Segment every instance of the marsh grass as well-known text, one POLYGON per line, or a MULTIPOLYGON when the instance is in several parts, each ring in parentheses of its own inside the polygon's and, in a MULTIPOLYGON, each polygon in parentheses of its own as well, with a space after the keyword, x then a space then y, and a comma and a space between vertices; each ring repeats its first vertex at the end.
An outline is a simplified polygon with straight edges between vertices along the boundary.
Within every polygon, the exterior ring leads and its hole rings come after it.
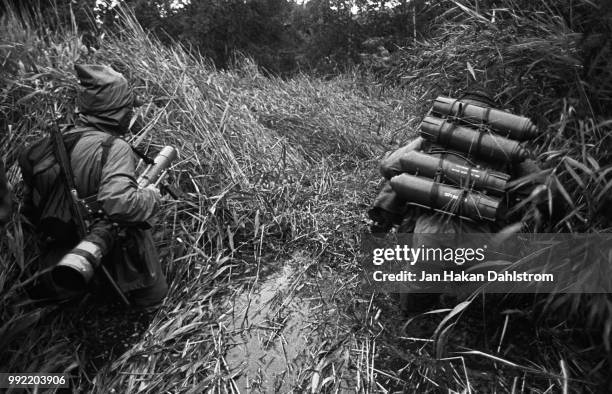
MULTIPOLYGON (((152 154, 168 143, 180 149, 180 158, 172 168, 170 182, 184 193, 180 201, 166 201, 158 216, 155 235, 171 285, 167 300, 144 328, 119 322, 147 320, 115 307, 107 308, 92 296, 80 303, 59 306, 42 306, 24 301, 23 284, 38 252, 27 223, 18 214, 8 226, 0 245, 2 260, 2 330, 7 347, 2 356, 2 370, 71 372, 75 389, 103 392, 167 392, 232 391, 234 371, 230 371, 223 358, 229 347, 227 327, 222 318, 232 309, 231 301, 235 292, 251 288, 278 263, 297 251, 318 261, 307 273, 315 278, 341 272, 332 282, 340 295, 332 302, 341 304, 356 285, 357 232, 366 225, 364 210, 377 182, 371 180, 376 157, 388 148, 387 130, 401 130, 406 124, 399 101, 371 100, 350 77, 324 81, 300 75, 289 81, 264 77, 249 59, 238 60, 234 70, 216 70, 207 61, 189 53, 179 46, 166 47, 143 32, 127 10, 121 10, 122 29, 101 37, 98 50, 82 47, 78 32, 68 29, 50 34, 32 20, 18 21, 14 14, 5 15, 0 23, 5 79, 1 102, 4 115, 2 150, 18 198, 20 175, 15 161, 18 145, 47 131, 54 116, 69 124, 74 108, 76 80, 72 72, 74 62, 100 62, 122 71, 147 102, 141 111, 148 124, 132 141, 152 154)), ((335 327, 327 327, 309 342, 312 364, 297 373, 304 388, 340 387, 348 374, 355 375, 354 361, 327 357, 332 338, 345 348, 359 347, 359 336, 337 338, 335 327)), ((358 371, 371 365, 373 349, 367 348, 358 362, 358 371)), ((373 373, 355 379, 363 387, 374 386, 373 373)))
MULTIPOLYGON (((531 146, 537 160, 542 164, 549 189, 556 196, 557 204, 548 204, 548 214, 552 213, 553 225, 547 228, 535 226, 524 231, 585 233, 610 232, 610 210, 612 129, 611 124, 612 75, 609 64, 612 47, 609 37, 612 30, 612 13, 607 2, 574 1, 552 1, 530 2, 510 0, 494 6, 489 2, 450 1, 436 3, 442 10, 423 39, 411 46, 397 50, 389 61, 372 69, 383 83, 410 89, 420 100, 420 112, 425 113, 430 105, 430 100, 439 95, 456 96, 458 92, 476 83, 484 86, 496 94, 502 108, 528 116, 537 123, 543 134, 531 146)), ((582 366, 580 353, 557 341, 559 351, 556 362, 546 358, 538 367, 542 371, 549 369, 559 371, 560 389, 567 390, 568 376, 600 376, 596 380, 606 381, 605 370, 609 368, 610 340, 612 332, 612 301, 607 294, 561 294, 537 299, 523 307, 522 312, 542 319, 537 331, 549 324, 557 324, 570 332, 581 326, 592 345, 603 351, 587 356, 599 360, 588 373, 582 366)), ((457 327, 466 330, 465 320, 470 321, 478 311, 459 303, 448 310, 434 331, 434 354, 440 356, 447 343, 446 338, 459 335, 457 327)), ((601 267, 578 255, 567 261, 567 268, 576 273, 576 285, 581 286, 598 280, 601 267)), ((463 358, 487 357, 491 360, 499 356, 500 349, 491 348, 485 353, 473 352, 463 358)), ((507 323, 516 317, 508 313, 499 323, 501 339, 506 333, 507 323)), ((494 301, 480 316, 480 325, 494 308, 494 301)), ((519 380, 508 388, 513 392, 521 388, 519 380)), ((496 365, 512 366, 509 362, 497 360, 496 365)), ((514 309, 512 303, 504 303, 510 311, 514 309)))
MULTIPOLYGON (((168 180, 184 193, 180 201, 166 201, 159 213, 155 236, 171 286, 163 306, 154 316, 137 316, 95 299, 95 295, 70 305, 46 306, 28 302, 22 289, 37 255, 36 242, 23 218, 16 214, 0 241, 0 337, 2 370, 70 372, 74 389, 98 392, 234 392, 236 374, 225 361, 233 335, 227 322, 239 294, 257 291, 258 285, 285 260, 304 264, 302 275, 292 278, 289 287, 309 296, 307 308, 312 308, 312 327, 305 328, 307 361, 296 372, 296 390, 315 392, 355 388, 361 392, 383 391, 387 387, 431 393, 443 389, 468 392, 482 386, 515 392, 566 387, 569 377, 586 376, 595 380, 606 364, 592 365, 571 353, 546 324, 529 320, 540 336, 551 337, 557 347, 538 356, 529 351, 519 354, 505 346, 513 333, 524 333, 513 325, 541 312, 531 302, 518 312, 499 310, 504 330, 474 332, 487 318, 478 314, 477 301, 431 312, 408 322, 397 317, 398 311, 388 298, 359 295, 359 232, 367 230, 366 210, 381 183, 375 167, 382 153, 410 140, 429 99, 438 94, 452 95, 472 78, 483 79, 505 100, 504 106, 533 117, 546 132, 537 154, 554 172, 553 181, 570 209, 554 231, 604 231, 608 223, 600 213, 609 189, 609 115, 595 113, 592 97, 607 97, 603 82, 594 90, 584 89, 579 37, 555 15, 532 11, 525 5, 510 0, 492 23, 492 11, 456 1, 439 19, 435 38, 399 53, 380 81, 354 73, 325 80, 299 75, 287 80, 262 75, 251 60, 238 57, 232 70, 220 70, 178 45, 166 47, 144 32, 127 10, 120 9, 120 29, 100 35, 97 49, 84 47, 74 27, 51 31, 30 19, 20 20, 10 11, 0 21, 3 84, 0 99, 2 137, 0 156, 7 162, 10 180, 18 197, 20 176, 15 160, 18 146, 48 130, 54 117, 69 124, 74 108, 76 79, 72 71, 74 62, 100 62, 123 72, 146 102, 141 111, 148 124, 132 141, 152 154, 168 143, 181 151, 168 180), (448 353, 467 344, 474 347, 457 354, 448 353), (484 344, 469 337, 482 335, 484 344)), ((597 339, 610 330, 610 299, 563 297, 550 300, 546 311, 568 308, 577 320, 588 314, 597 339)))

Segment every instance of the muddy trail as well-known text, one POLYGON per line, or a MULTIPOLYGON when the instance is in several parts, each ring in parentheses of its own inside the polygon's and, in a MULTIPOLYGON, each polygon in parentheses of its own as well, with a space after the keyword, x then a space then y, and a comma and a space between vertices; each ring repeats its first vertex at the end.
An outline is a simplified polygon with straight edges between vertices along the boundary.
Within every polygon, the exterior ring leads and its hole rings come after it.
POLYGON ((260 254, 256 264, 232 286, 221 304, 224 312, 219 319, 222 334, 219 346, 224 349, 219 363, 226 372, 229 392, 252 393, 329 392, 396 392, 433 393, 450 390, 461 392, 544 392, 565 382, 586 392, 601 392, 612 383, 598 363, 605 358, 605 350, 589 342, 588 332, 576 329, 578 323, 566 320, 562 315, 545 315, 546 295, 483 295, 467 300, 444 295, 418 296, 424 303, 410 314, 401 313, 398 294, 364 292, 360 259, 361 236, 368 232, 367 209, 381 185, 376 169, 376 162, 361 165, 357 170, 339 170, 333 178, 344 180, 330 183, 325 195, 333 214, 325 216, 318 233, 306 242, 284 245, 276 256, 260 254), (551 364, 560 365, 559 369, 550 369, 551 364))
MULTIPOLYGON (((576 355, 573 347, 580 344, 580 339, 573 337, 561 327, 552 330, 524 311, 538 301, 528 297, 509 299, 499 296, 476 300, 471 307, 440 336, 435 335, 443 319, 458 304, 457 300, 434 296, 422 312, 407 316, 398 309, 398 296, 381 294, 374 297, 360 292, 358 281, 351 282, 350 275, 337 272, 324 276, 306 259, 299 257, 274 263, 274 267, 254 278, 244 290, 237 292, 230 302, 232 310, 224 315, 220 322, 225 328, 226 353, 222 359, 230 374, 231 392, 250 393, 276 393, 333 391, 360 392, 433 392, 464 387, 475 392, 489 392, 500 388, 509 392, 518 391, 519 383, 524 390, 545 392, 558 374, 539 368, 553 352, 576 355), (350 286, 342 289, 341 282, 350 286)), ((584 387, 596 391, 598 386, 587 382, 584 387)), ((594 349, 589 354, 596 358, 598 351, 594 349)), ((598 376, 590 376, 592 382, 602 378, 598 376)))
POLYGON ((253 279, 249 287, 236 294, 232 301, 233 305, 231 314, 226 315, 227 322, 222 319, 221 325, 226 325, 229 347, 224 359, 234 378, 235 388, 241 392, 288 392, 303 385, 307 376, 307 371, 316 355, 314 347, 318 345, 324 329, 323 325, 332 323, 337 312, 330 302, 329 286, 322 283, 324 279, 309 278, 307 260, 298 258, 283 262, 271 271, 253 279))

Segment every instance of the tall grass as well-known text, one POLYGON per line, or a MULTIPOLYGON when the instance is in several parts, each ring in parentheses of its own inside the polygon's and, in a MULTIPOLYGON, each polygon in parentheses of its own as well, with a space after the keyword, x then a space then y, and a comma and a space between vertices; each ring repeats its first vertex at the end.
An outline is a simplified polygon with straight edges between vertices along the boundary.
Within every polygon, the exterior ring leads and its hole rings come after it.
MULTIPOLYGON (((495 93, 503 108, 528 116, 534 120, 544 134, 532 144, 538 160, 546 170, 548 187, 556 191, 556 198, 560 205, 556 210, 557 215, 548 231, 555 232, 609 232, 612 228, 610 211, 612 183, 612 110, 612 73, 610 67, 612 51, 612 14, 609 2, 573 1, 543 1, 533 2, 513 0, 498 2, 456 0, 439 2, 430 6, 442 9, 424 39, 410 47, 400 48, 385 65, 378 65, 376 72, 382 83, 413 89, 421 99, 420 112, 425 113, 437 95, 456 96, 458 92, 475 83, 483 85, 495 93)), ((593 340, 609 355, 611 350, 612 326, 612 300, 607 294, 551 295, 543 301, 544 309, 528 308, 533 314, 575 327, 582 326, 593 335, 593 340)), ((576 273, 576 283, 594 283, 600 274, 599 268, 585 259, 572 259, 566 268, 576 273)), ((605 363, 598 366, 600 373, 604 367, 605 363)))
MULTIPOLYGON (((610 227, 609 203, 611 150, 610 102, 612 95, 612 74, 608 68, 612 46, 607 39, 612 31, 612 14, 605 2, 595 3, 588 1, 558 1, 526 2, 511 0, 495 7, 486 2, 479 2, 477 7, 466 1, 441 2, 447 6, 431 28, 430 37, 412 47, 397 51, 390 64, 379 72, 386 82, 419 88, 425 100, 440 94, 453 95, 475 82, 484 85, 494 92, 504 108, 529 116, 538 124, 544 136, 532 144, 539 160, 553 172, 549 182, 559 191, 560 200, 565 203, 565 214, 556 224, 555 231, 568 232, 607 231, 610 227)), ((422 100, 422 109, 426 111, 429 101, 422 100)))
MULTIPOLYGON (((0 57, 3 82, 0 99, 2 138, 0 157, 8 163, 10 180, 19 195, 19 172, 14 159, 19 145, 45 132, 56 115, 70 123, 77 82, 72 70, 74 62, 103 62, 124 73, 147 102, 141 111, 148 124, 132 141, 151 153, 170 143, 182 152, 169 180, 185 193, 180 202, 165 201, 154 234, 172 287, 162 309, 146 324, 144 335, 127 341, 126 348, 110 347, 115 354, 96 355, 96 350, 141 320, 129 312, 90 306, 93 297, 71 306, 42 306, 25 301, 22 287, 38 252, 28 224, 17 214, 0 241, 0 345, 0 369, 10 371, 64 371, 72 374, 75 389, 103 392, 194 392, 235 390, 234 376, 225 359, 232 335, 226 323, 232 314, 233 298, 249 291, 258 278, 285 260, 301 267, 290 288, 313 282, 313 320, 309 330, 306 361, 296 373, 296 390, 316 392, 350 388, 369 393, 389 386, 432 393, 442 388, 469 391, 475 387, 475 376, 465 366, 466 354, 441 360, 445 345, 462 339, 447 327, 460 327, 464 321, 451 322, 436 332, 436 348, 430 349, 431 338, 415 338, 412 321, 393 324, 397 309, 361 297, 357 291, 359 232, 366 229, 365 212, 379 184, 376 166, 381 153, 413 137, 415 126, 434 94, 453 94, 475 76, 496 90, 508 108, 535 118, 548 132, 538 154, 554 171, 569 209, 556 231, 605 230, 608 222, 599 214, 607 186, 610 123, 585 104, 579 38, 555 13, 545 14, 509 0, 492 23, 492 10, 457 1, 439 19, 433 38, 397 55, 385 76, 406 85, 404 91, 370 79, 342 76, 326 81, 302 75, 286 80, 264 77, 249 59, 240 59, 233 70, 217 70, 206 60, 189 53, 179 46, 165 47, 144 32, 127 10, 120 9, 121 29, 98 37, 100 49, 85 48, 76 30, 46 31, 42 19, 19 21, 11 11, 0 19, 0 57), (420 344, 408 352, 407 342, 420 344)), ((507 389, 517 385, 563 387, 567 374, 558 373, 559 361, 568 358, 555 350, 543 353, 547 361, 521 370, 521 378, 506 371, 517 369, 501 356, 491 362, 498 375, 488 381, 491 389, 507 389)), ((609 313, 593 302, 609 306, 608 299, 573 300, 559 302, 594 316, 594 325, 609 321, 609 313)), ((569 366, 570 377, 580 374, 575 362, 569 366)))
MULTIPOLYGON (((298 252, 309 258, 312 274, 339 270, 331 279, 346 295, 356 284, 357 229, 365 228, 364 209, 376 183, 371 181, 376 159, 387 147, 389 131, 398 132, 409 121, 398 101, 372 100, 354 79, 340 77, 329 82, 300 75, 289 81, 263 77, 251 60, 241 59, 232 71, 215 70, 207 60, 190 54, 178 45, 166 48, 143 31, 128 10, 120 9, 120 30, 99 37, 100 49, 84 48, 78 32, 68 28, 54 32, 45 30, 43 18, 21 21, 10 11, 0 19, 0 58, 4 62, 1 104, 3 130, 0 156, 7 162, 11 180, 19 197, 19 171, 15 160, 18 146, 48 131, 54 116, 67 123, 72 120, 77 82, 72 70, 75 62, 105 63, 124 73, 147 103, 141 108, 148 125, 131 141, 152 154, 167 143, 180 149, 180 158, 171 171, 170 181, 185 193, 180 201, 166 201, 158 215, 155 236, 171 286, 163 308, 153 317, 142 338, 128 339, 127 351, 113 356, 95 354, 104 343, 122 339, 121 331, 142 319, 129 312, 90 307, 93 298, 60 308, 24 302, 23 284, 37 257, 36 242, 23 218, 16 214, 1 241, 0 323, 4 348, 0 360, 1 370, 71 372, 75 389, 92 389, 96 391, 199 392, 203 390, 231 390, 233 374, 224 359, 231 335, 223 321, 232 308, 231 299, 248 287, 252 280, 298 252), (101 371, 98 358, 108 361, 101 371)), ((347 364, 315 352, 299 375, 304 387, 340 386, 342 373, 354 375, 354 362, 347 364)), ((334 329, 322 327, 321 340, 308 346, 332 345, 340 334, 334 329)), ((360 339, 355 335, 341 339, 347 348, 360 348, 360 339)), ((375 385, 373 373, 356 377, 361 387, 375 385)))

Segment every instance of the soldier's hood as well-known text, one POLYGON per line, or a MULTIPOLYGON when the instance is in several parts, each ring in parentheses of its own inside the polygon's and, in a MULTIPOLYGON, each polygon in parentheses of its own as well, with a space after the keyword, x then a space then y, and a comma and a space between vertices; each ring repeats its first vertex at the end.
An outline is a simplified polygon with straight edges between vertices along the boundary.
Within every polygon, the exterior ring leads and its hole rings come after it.
POLYGON ((81 112, 96 115, 112 112, 124 107, 132 107, 134 104, 134 95, 123 75, 107 66, 99 65, 86 65, 76 64, 75 69, 81 85, 78 97, 78 105, 81 112))
POLYGON ((141 104, 132 91, 123 75, 107 66, 97 65, 76 64, 75 69, 81 85, 77 100, 80 121, 108 132, 122 134, 127 132, 127 124, 133 107, 141 104))

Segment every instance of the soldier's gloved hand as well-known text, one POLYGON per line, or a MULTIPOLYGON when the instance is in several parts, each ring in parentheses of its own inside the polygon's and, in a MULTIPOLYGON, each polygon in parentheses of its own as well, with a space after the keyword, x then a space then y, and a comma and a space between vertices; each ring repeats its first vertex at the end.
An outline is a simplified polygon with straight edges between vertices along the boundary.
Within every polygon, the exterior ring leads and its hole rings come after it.
POLYGON ((110 221, 106 219, 97 219, 91 224, 89 232, 83 240, 91 242, 95 244, 100 248, 102 255, 106 255, 110 252, 114 245, 115 239, 117 235, 117 227, 110 221))
POLYGON ((156 199, 157 202, 161 201, 162 197, 161 193, 159 189, 159 188, 152 184, 149 185, 144 188, 154 192, 156 199))
MULTIPOLYGON (((143 189, 151 191, 154 196, 156 209, 158 209, 162 200, 163 200, 160 190, 154 184, 150 184, 143 189)), ((149 228, 154 226, 157 220, 157 215, 154 215, 145 221, 149 228)))

